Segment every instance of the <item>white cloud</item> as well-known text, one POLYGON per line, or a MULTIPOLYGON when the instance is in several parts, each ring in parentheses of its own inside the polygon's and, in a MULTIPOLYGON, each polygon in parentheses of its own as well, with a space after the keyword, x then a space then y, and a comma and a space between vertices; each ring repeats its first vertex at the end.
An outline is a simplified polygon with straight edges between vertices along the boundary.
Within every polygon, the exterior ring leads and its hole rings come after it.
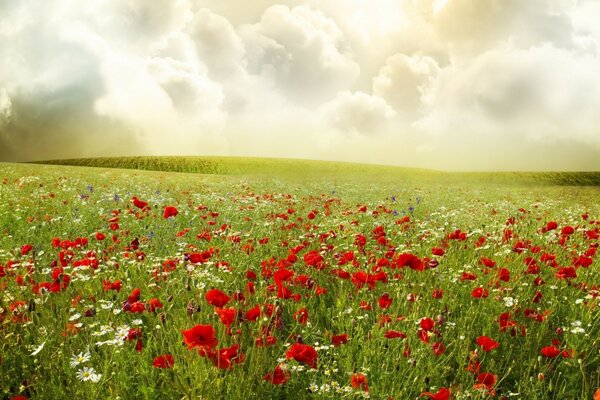
POLYGON ((338 91, 351 86, 359 75, 360 68, 354 60, 343 33, 334 21, 319 11, 306 6, 298 6, 291 9, 286 6, 275 5, 269 8, 263 14, 259 23, 244 27, 241 31, 246 45, 250 72, 272 78, 285 94, 295 101, 311 107, 333 97, 338 91))
MULTIPOLYGON (((73 0, 0 2, 0 159, 32 158, 126 152, 153 153, 220 153, 355 159, 397 163, 390 144, 403 147, 406 162, 429 162, 437 168, 458 168, 450 152, 461 155, 462 168, 481 168, 482 163, 494 159, 489 168, 505 167, 512 153, 531 160, 531 168, 548 168, 543 154, 571 154, 560 168, 575 168, 584 155, 599 149, 600 69, 600 8, 596 0, 321 0, 289 0, 234 3, 211 0, 91 0, 83 2, 73 0), (503 155, 497 158, 478 156, 491 148, 503 155)), ((597 160, 587 164, 600 168, 597 160)))
POLYGON ((388 59, 386 63, 381 69, 379 73, 373 80, 373 93, 383 98, 393 106, 403 120, 410 122, 417 118, 424 102, 427 101, 426 97, 433 81, 436 79, 439 72, 439 67, 436 61, 430 57, 419 57, 417 56, 409 57, 403 54, 396 54, 388 59))
POLYGON ((321 112, 325 120, 332 126, 344 133, 353 134, 373 135, 379 132, 381 128, 385 126, 388 121, 394 117, 396 113, 382 98, 370 95, 360 92, 352 93, 348 91, 342 91, 332 100, 321 107, 321 112))

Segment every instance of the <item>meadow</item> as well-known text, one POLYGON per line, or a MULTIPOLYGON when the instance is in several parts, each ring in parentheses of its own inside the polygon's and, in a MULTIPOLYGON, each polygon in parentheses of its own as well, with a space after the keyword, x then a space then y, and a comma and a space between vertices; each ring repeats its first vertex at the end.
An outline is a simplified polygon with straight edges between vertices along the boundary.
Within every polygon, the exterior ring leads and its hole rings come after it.
POLYGON ((600 277, 597 253, 600 236, 600 174, 552 173, 455 174, 377 166, 286 160, 206 158, 125 158, 59 161, 53 165, 0 163, 0 397, 11 399, 374 399, 590 399, 600 397, 600 277))

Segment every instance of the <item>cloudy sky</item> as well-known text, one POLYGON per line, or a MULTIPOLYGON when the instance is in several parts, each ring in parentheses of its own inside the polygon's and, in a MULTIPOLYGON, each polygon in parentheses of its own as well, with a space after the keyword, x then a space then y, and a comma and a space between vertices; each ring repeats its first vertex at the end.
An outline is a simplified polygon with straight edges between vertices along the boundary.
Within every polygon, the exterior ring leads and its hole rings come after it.
POLYGON ((600 0, 587 0, 175 0, 0 0, 0 160, 25 160, 112 155, 238 155, 340 160, 456 170, 600 170, 600 0))

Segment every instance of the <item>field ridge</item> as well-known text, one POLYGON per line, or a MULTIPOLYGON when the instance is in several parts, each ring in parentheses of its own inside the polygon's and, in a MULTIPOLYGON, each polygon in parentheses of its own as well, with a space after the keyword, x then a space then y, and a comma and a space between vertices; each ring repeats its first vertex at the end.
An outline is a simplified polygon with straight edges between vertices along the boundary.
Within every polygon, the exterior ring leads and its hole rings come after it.
POLYGON ((333 177, 366 180, 386 178, 391 180, 408 178, 429 181, 450 182, 455 183, 463 181, 497 184, 580 186, 600 186, 600 171, 530 172, 447 172, 435 170, 382 165, 342 162, 276 158, 234 157, 204 156, 133 156, 129 157, 112 157, 80 158, 36 161, 31 163, 38 164, 126 169, 218 175, 259 175, 293 177, 300 176, 312 178, 325 177, 333 177))

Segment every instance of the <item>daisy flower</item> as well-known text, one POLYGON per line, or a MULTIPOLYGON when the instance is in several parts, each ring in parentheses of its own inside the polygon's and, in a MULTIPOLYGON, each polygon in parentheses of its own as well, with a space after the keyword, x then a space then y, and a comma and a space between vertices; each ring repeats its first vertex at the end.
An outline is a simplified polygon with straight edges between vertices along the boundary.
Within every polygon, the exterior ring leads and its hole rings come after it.
POLYGON ((84 367, 77 372, 77 376, 80 381, 90 381, 96 383, 100 380, 102 376, 101 374, 97 374, 95 370, 92 368, 86 367, 84 367))
POLYGON ((83 352, 77 355, 73 355, 70 362, 70 366, 74 368, 75 367, 90 360, 91 356, 89 352, 89 351, 84 354, 83 352))

